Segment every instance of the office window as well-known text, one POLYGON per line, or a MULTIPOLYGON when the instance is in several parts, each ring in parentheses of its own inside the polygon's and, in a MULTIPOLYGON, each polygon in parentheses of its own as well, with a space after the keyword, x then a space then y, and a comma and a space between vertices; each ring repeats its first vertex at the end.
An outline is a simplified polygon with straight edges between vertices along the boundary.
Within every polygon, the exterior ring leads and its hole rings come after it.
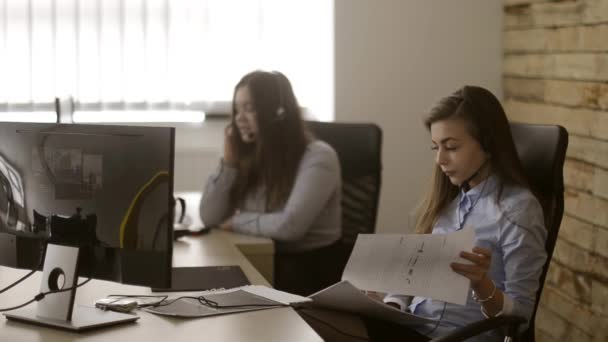
POLYGON ((302 106, 320 120, 333 120, 333 1, 322 0, 0 0, 0 119, 27 118, 28 111, 32 121, 45 121, 47 115, 54 121, 54 97, 73 97, 76 121, 116 121, 129 115, 135 121, 169 121, 181 114, 186 121, 200 117, 200 112, 224 113, 228 110, 234 86, 242 75, 255 69, 280 70, 290 78, 302 106))

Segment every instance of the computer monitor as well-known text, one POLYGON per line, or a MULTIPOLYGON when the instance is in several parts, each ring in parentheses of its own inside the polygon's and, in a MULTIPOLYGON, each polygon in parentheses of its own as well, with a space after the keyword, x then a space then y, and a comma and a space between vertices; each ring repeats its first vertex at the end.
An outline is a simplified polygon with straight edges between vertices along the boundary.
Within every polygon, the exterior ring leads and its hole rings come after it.
MULTIPOLYGON (((29 269, 39 269, 44 259, 42 290, 55 289, 58 273, 66 287, 75 285, 79 276, 152 287, 169 287, 171 282, 173 210, 174 128, 125 126, 24 123, 2 123, 0 128, 0 265, 29 269)), ((72 312, 75 290, 46 296, 37 306, 37 311, 18 313, 11 311, 6 317, 48 325, 56 320, 63 320, 60 327, 79 330, 113 323, 107 317, 97 321, 95 309, 87 313, 72 312), (92 322, 87 326, 74 326, 78 321, 92 322), (79 318, 78 314, 86 315, 86 319, 79 318)))

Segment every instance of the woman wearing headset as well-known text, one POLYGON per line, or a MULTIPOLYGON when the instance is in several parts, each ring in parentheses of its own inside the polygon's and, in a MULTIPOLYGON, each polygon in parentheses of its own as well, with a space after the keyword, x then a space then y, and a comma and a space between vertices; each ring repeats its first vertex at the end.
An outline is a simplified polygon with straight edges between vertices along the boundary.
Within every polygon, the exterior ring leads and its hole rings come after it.
MULTIPOLYGON (((435 319, 434 323, 418 326, 411 329, 367 319, 363 321, 370 340, 389 341, 424 341, 447 333, 454 329, 491 316, 510 314, 530 318, 534 306, 541 272, 546 259, 545 244, 546 236, 542 208, 528 186, 512 138, 508 121, 500 103, 488 90, 478 87, 466 86, 439 102, 424 121, 429 131, 436 164, 431 188, 419 212, 416 232, 424 234, 443 234, 465 229, 474 229, 476 246, 472 251, 462 251, 460 255, 466 262, 451 264, 452 270, 469 279, 472 290, 465 306, 415 296, 411 302, 399 295, 373 296, 385 303, 420 316, 435 319)), ((315 319, 319 311, 302 311, 302 315, 313 326, 327 333, 315 319)), ((498 341, 502 338, 496 334, 487 334, 478 338, 483 341, 498 341)), ((332 336, 325 336, 327 341, 333 340, 332 336)))
POLYGON ((332 246, 339 238, 341 233, 341 172, 336 152, 327 144, 312 137, 307 130, 297 101, 289 81, 281 72, 254 71, 244 76, 235 87, 231 122, 225 130, 224 155, 216 172, 209 177, 200 206, 200 216, 205 225, 247 234, 272 238, 276 241, 275 276, 275 287, 286 291, 307 295, 330 284, 320 283, 318 279, 326 279, 325 273, 335 270, 326 270, 322 261, 331 256, 332 246))

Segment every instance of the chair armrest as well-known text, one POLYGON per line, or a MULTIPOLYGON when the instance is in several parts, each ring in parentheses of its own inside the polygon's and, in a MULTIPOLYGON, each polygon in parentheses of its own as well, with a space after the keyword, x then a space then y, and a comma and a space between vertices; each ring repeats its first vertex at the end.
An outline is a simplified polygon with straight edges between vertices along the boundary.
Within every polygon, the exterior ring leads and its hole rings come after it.
POLYGON ((466 339, 480 334, 484 332, 507 326, 510 332, 515 332, 519 325, 526 323, 526 319, 518 316, 505 315, 503 316, 493 317, 475 322, 461 328, 457 329, 446 335, 431 340, 431 342, 449 342, 462 341, 466 339))

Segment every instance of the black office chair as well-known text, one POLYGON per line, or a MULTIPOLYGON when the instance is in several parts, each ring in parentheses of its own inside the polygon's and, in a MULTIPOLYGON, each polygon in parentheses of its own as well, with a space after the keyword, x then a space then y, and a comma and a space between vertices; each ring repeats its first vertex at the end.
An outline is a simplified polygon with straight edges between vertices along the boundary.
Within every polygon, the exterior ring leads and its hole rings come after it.
POLYGON ((536 303, 528 326, 523 332, 519 331, 519 326, 526 323, 525 319, 515 316, 500 316, 478 321, 444 336, 431 340, 435 342, 446 342, 461 341, 488 331, 498 329, 506 329, 506 335, 517 341, 534 341, 534 319, 540 299, 546 275, 551 259, 558 234, 564 210, 564 192, 563 169, 568 141, 568 133, 564 127, 551 125, 539 125, 519 123, 511 123, 511 130, 518 154, 523 166, 530 185, 538 198, 544 213, 545 226, 548 231, 546 244, 547 260, 543 268, 540 278, 540 286, 536 295, 536 303))
POLYGON ((381 173, 382 169, 381 160, 382 130, 375 124, 369 123, 308 122, 309 128, 317 138, 326 142, 336 150, 340 161, 343 185, 342 190, 342 242, 352 247, 359 233, 374 233, 376 221, 381 182, 381 173))
MULTIPOLYGON (((306 289, 307 293, 298 293, 303 295, 307 295, 340 281, 342 273, 354 246, 358 233, 374 233, 375 229, 381 181, 381 155, 382 131, 377 125, 369 123, 306 122, 310 130, 317 139, 324 141, 334 148, 337 153, 340 162, 342 177, 342 234, 340 240, 333 246, 323 262, 326 271, 314 274, 318 281, 318 288, 312 289, 306 289)), ((275 287, 282 289, 284 282, 283 267, 278 266, 288 257, 277 254, 275 258, 275 287)), ((304 290, 285 287, 295 292, 304 290)))
POLYGON ((342 233, 340 241, 336 246, 332 260, 327 260, 334 265, 335 273, 328 281, 331 285, 341 280, 342 273, 351 253, 358 234, 363 233, 374 233, 375 229, 380 191, 382 165, 381 161, 382 131, 378 125, 371 123, 308 122, 309 129, 317 138, 326 142, 337 152, 340 162, 342 177, 342 233))

